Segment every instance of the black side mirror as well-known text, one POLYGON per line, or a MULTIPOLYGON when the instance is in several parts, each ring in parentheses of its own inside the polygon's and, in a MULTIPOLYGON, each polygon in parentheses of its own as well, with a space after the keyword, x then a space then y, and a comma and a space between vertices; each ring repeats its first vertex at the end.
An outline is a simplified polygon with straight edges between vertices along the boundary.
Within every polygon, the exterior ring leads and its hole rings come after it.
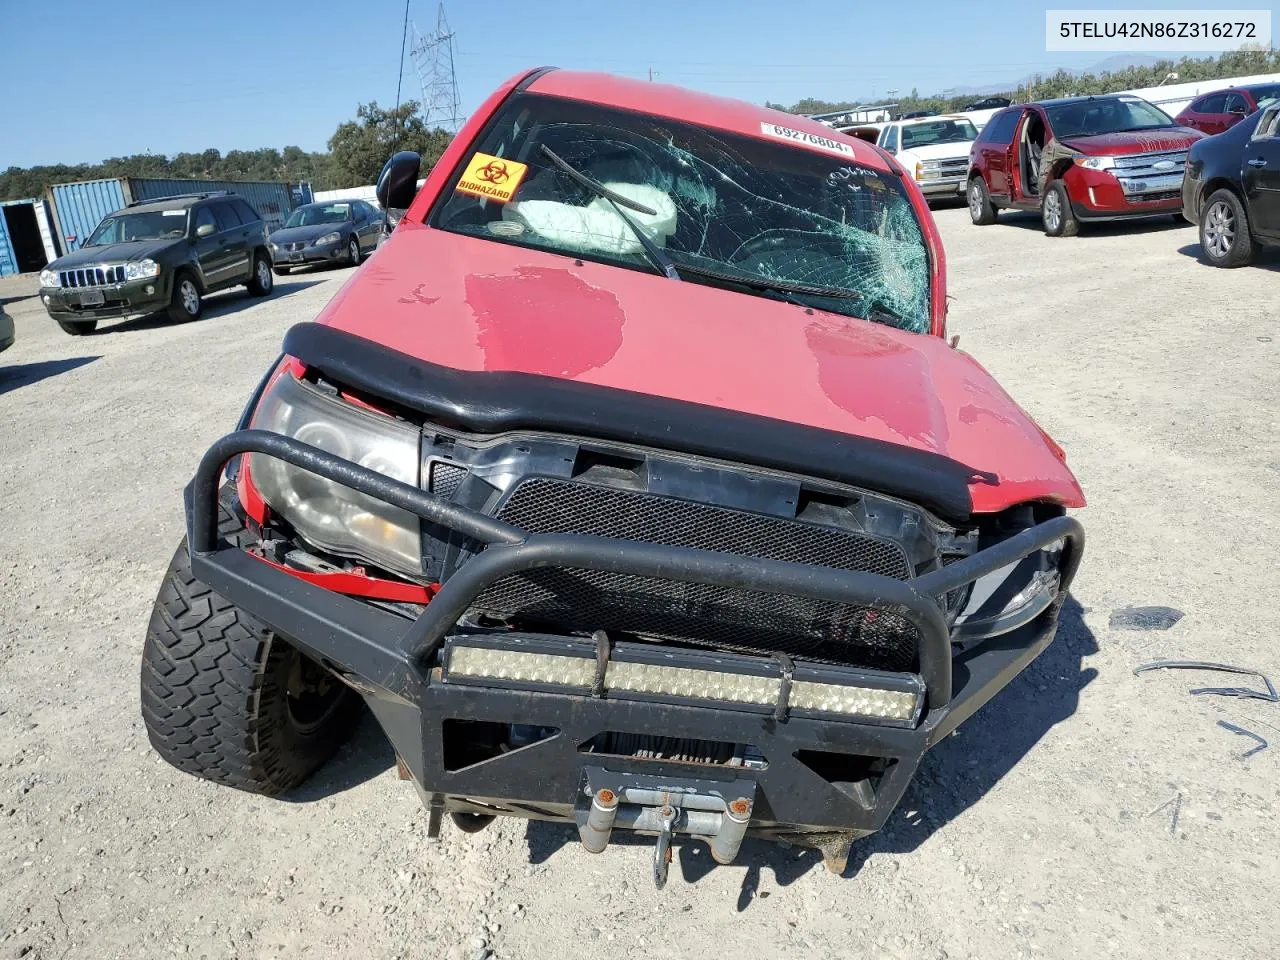
POLYGON ((376 193, 379 202, 384 209, 389 208, 407 209, 411 205, 417 190, 421 159, 418 153, 410 151, 402 151, 393 155, 384 166, 377 180, 376 193))

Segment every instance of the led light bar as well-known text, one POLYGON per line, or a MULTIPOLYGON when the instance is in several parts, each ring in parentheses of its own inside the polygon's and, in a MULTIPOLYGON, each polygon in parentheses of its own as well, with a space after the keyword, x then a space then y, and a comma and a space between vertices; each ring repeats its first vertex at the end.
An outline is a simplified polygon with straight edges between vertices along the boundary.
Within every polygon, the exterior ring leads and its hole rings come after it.
MULTIPOLYGON (((783 692, 781 663, 768 658, 654 647, 645 644, 621 643, 611 649, 603 677, 603 694, 611 699, 640 699, 729 705, 758 712, 774 711, 783 692)), ((443 659, 444 682, 568 693, 590 691, 595 687, 599 668, 595 645, 591 641, 520 634, 504 634, 448 638, 443 659)), ((794 714, 838 716, 901 725, 915 725, 924 704, 924 684, 916 675, 797 662, 786 708, 794 714)))

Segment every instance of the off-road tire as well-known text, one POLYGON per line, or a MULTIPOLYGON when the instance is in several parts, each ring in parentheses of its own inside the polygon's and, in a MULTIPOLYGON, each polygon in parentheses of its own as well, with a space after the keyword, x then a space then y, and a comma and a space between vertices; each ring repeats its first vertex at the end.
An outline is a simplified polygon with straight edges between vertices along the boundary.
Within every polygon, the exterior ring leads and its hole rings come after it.
POLYGON ((978 225, 989 225, 995 223, 997 219, 997 213, 991 201, 984 179, 980 176, 976 176, 971 179, 966 194, 966 199, 973 224, 978 225))
POLYGON ((181 271, 174 275, 171 300, 166 312, 169 319, 175 323, 183 323, 198 320, 203 310, 203 296, 195 279, 189 272, 181 271), (190 300, 190 293, 185 289, 188 283, 195 294, 194 302, 190 300))
POLYGON ((269 295, 272 291, 274 284, 270 260, 263 252, 255 252, 253 260, 253 276, 246 285, 247 289, 251 295, 261 297, 269 295))
MULTIPOLYGON (((146 634, 141 667, 141 708, 150 743, 163 759, 180 770, 208 780, 250 792, 274 796, 300 784, 330 757, 352 730, 363 706, 357 695, 333 678, 333 699, 313 724, 303 726, 295 720, 287 692, 290 673, 301 655, 265 625, 193 577, 185 538, 165 574, 146 634)), ((242 547, 248 535, 230 508, 235 492, 228 486, 219 499, 219 532, 225 543, 242 547)), ((306 660, 311 670, 321 670, 306 660)))
POLYGON ((62 320, 57 320, 59 327, 67 334, 73 336, 83 336, 92 333, 96 328, 97 324, 97 320, 72 321, 62 320))
POLYGON ((1042 201, 1042 222, 1046 235, 1057 237, 1072 237, 1077 235, 1079 230, 1079 222, 1074 212, 1065 186, 1061 180, 1054 180, 1047 184, 1042 201), (1057 210, 1056 218, 1054 215, 1055 203, 1057 210))
POLYGON ((1237 195, 1230 189, 1223 188, 1216 191, 1205 201, 1201 211, 1198 230, 1203 259, 1210 265, 1227 268, 1234 268, 1250 264, 1254 255, 1254 246, 1247 212, 1237 195), (1215 221, 1217 214, 1222 215, 1215 221))

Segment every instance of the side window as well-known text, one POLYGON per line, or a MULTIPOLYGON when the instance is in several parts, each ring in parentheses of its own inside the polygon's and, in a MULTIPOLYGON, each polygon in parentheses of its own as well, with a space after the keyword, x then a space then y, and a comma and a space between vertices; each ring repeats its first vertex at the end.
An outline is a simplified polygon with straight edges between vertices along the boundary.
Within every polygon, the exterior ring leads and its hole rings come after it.
POLYGON ((1280 104, 1274 104, 1265 110, 1255 130, 1253 139, 1264 138, 1273 138, 1280 137, 1280 104))
POLYGON ((1196 108, 1197 112, 1209 114, 1220 114, 1226 112, 1225 108, 1226 94, 1215 94, 1203 98, 1200 102, 1200 106, 1196 108))
POLYGON ((1224 112, 1242 114, 1247 115, 1250 111, 1248 103, 1242 95, 1238 93, 1232 93, 1227 96, 1224 112))
POLYGON ((220 201, 211 205, 222 230, 230 230, 241 226, 241 221, 232 204, 226 201, 220 201))
POLYGON ((253 224, 263 219, 244 199, 237 198, 231 201, 231 202, 243 222, 247 224, 253 224))
POLYGON ((195 227, 197 231, 203 226, 212 226, 215 233, 220 229, 219 225, 212 211, 209 206, 202 206, 196 211, 195 222, 195 227))
POLYGON ((894 125, 887 128, 887 134, 883 144, 884 148, 891 152, 896 152, 898 148, 899 142, 898 126, 894 125))
POLYGON ((1010 110, 993 116, 984 129, 980 138, 985 141, 1001 144, 1011 143, 1021 112, 1020 110, 1010 110))

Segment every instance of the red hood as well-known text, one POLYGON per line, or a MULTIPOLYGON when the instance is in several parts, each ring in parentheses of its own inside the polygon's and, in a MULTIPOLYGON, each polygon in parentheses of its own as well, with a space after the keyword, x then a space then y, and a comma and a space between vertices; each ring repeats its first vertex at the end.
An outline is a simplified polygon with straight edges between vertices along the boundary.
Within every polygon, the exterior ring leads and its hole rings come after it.
POLYGON ((1087 156, 1110 156, 1185 149, 1205 135, 1201 132, 1183 127, 1171 128, 1158 128, 1148 132, 1139 131, 1121 132, 1088 136, 1062 137, 1061 142, 1087 156))
POLYGON ((883 440, 941 454, 999 477, 999 484, 975 484, 970 488, 975 511, 990 512, 1036 498, 1082 507, 1082 490, 1041 431, 978 363, 936 338, 733 292, 475 238, 454 235, 406 222, 325 308, 318 320, 429 362, 469 371, 519 371, 648 393, 883 440))

